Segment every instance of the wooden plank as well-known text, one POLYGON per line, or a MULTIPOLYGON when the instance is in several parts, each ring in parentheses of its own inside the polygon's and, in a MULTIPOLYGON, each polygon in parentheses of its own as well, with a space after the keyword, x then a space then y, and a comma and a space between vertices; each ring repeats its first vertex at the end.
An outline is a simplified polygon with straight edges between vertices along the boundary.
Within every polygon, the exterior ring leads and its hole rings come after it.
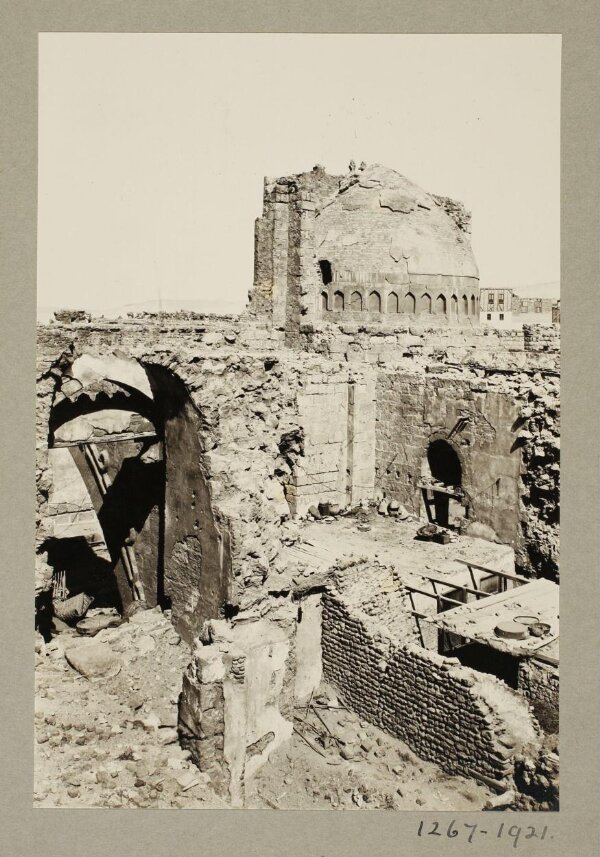
POLYGON ((425 492, 430 491, 434 493, 439 493, 447 495, 455 499, 463 499, 465 496, 441 487, 419 483, 418 486, 425 492))

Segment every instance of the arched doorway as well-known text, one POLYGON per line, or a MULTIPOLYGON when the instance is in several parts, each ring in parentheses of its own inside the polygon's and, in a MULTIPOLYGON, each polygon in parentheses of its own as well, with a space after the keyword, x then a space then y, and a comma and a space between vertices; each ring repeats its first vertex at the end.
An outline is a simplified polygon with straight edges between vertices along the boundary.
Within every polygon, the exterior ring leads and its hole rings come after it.
POLYGON ((82 354, 64 369, 50 416, 48 448, 54 507, 51 536, 43 546, 62 592, 72 596, 82 592, 98 606, 112 606, 122 613, 138 607, 171 607, 173 624, 184 639, 191 642, 206 619, 224 616, 229 597, 231 566, 228 528, 217 525, 203 463, 202 419, 183 381, 163 366, 111 355, 101 358, 82 354))
POLYGON ((463 489, 463 474, 460 459, 456 451, 450 443, 444 439, 440 438, 430 441, 422 463, 421 482, 424 503, 428 518, 431 522, 443 527, 458 528, 460 522, 467 514, 463 489))
POLYGON ((164 602, 162 541, 163 537, 165 471, 163 440, 150 383, 142 366, 135 361, 115 357, 99 358, 82 354, 65 370, 49 420, 48 458, 52 477, 52 536, 46 545, 49 562, 60 581, 60 590, 72 597, 84 593, 98 606, 115 606, 119 612, 127 611, 134 602, 150 608, 164 602))

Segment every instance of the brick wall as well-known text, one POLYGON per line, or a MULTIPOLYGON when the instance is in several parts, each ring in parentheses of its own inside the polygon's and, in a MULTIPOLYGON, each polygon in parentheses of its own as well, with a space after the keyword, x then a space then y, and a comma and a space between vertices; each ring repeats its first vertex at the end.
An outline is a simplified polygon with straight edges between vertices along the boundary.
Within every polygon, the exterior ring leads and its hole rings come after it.
POLYGON ((538 728, 530 715, 526 702, 495 677, 473 671, 411 642, 398 642, 390 636, 385 625, 379 625, 335 590, 323 596, 323 624, 322 641, 324 677, 339 690, 345 702, 363 718, 404 741, 421 757, 434 762, 450 773, 471 776, 475 773, 508 785, 513 774, 515 759, 526 747, 529 752, 539 744, 538 728))

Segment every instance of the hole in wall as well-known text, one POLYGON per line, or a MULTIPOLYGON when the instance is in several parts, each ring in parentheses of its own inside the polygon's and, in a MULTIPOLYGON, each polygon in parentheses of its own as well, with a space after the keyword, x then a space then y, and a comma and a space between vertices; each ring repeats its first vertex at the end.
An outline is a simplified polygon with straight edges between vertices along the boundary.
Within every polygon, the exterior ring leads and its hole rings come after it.
POLYGON ((325 286, 331 283, 333 278, 331 261, 323 259, 318 262, 321 275, 322 282, 325 286))

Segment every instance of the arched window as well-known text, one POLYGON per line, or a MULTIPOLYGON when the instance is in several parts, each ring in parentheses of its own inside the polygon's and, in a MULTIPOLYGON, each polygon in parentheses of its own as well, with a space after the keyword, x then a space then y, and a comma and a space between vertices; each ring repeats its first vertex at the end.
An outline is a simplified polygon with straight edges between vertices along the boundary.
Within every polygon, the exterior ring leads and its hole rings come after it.
POLYGON ((452 295, 451 298, 451 314, 455 317, 458 313, 458 300, 456 295, 452 295))
POLYGON ((327 285, 331 283, 333 278, 332 267, 331 262, 327 260, 323 259, 318 262, 320 270, 323 285, 327 285))
POLYGON ((388 296, 387 301, 387 313, 399 313, 399 301, 398 296, 395 292, 391 292, 388 296))
POLYGON ((369 294, 368 301, 368 310, 372 312, 381 312, 381 299, 379 293, 376 291, 374 291, 369 294))
POLYGON ((356 291, 352 293, 350 301, 350 307, 353 312, 362 311, 362 297, 360 292, 356 291))
POLYGON ((474 315, 476 314, 476 300, 474 295, 472 295, 471 298, 471 314, 474 315))
POLYGON ((415 295, 410 292, 405 295, 405 304, 406 312, 411 314, 415 314, 416 310, 416 300, 415 295))
POLYGON ((335 291, 333 299, 333 309, 336 311, 340 311, 344 310, 344 294, 340 291, 335 291))
POLYGON ((436 300, 436 309, 435 307, 436 314, 441 314, 446 315, 446 299, 444 295, 440 294, 436 300))
POLYGON ((465 294, 462 297, 462 312, 465 316, 468 315, 469 311, 469 305, 468 298, 465 294))
POLYGON ((328 301, 328 294, 326 291, 322 291, 324 292, 321 292, 321 309, 325 311, 329 310, 328 301))
POLYGON ((432 313, 432 301, 431 296, 427 293, 422 295, 420 303, 421 313, 432 313))

